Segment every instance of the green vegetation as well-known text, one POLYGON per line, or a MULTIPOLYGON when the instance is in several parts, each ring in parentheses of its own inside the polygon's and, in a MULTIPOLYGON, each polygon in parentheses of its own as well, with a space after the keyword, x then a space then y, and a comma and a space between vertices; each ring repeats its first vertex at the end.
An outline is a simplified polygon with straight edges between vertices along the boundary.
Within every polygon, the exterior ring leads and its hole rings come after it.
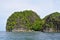
POLYGON ((49 33, 50 29, 53 29, 54 32, 60 32, 60 13, 56 12, 52 13, 53 14, 48 15, 43 19, 42 19, 36 14, 37 13, 31 10, 24 10, 26 11, 15 12, 7 19, 6 30, 7 31, 11 32, 12 30, 17 29, 21 29, 22 28, 28 30, 40 31, 44 31, 48 30, 49 33))

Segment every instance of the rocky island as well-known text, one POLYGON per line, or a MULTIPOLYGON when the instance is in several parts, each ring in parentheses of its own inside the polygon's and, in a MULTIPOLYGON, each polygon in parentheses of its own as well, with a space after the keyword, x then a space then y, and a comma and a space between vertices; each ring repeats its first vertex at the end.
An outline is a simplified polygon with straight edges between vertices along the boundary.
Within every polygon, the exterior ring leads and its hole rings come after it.
POLYGON ((6 31, 10 32, 15 31, 40 31, 42 29, 39 27, 42 27, 41 22, 42 24, 42 20, 40 18, 34 11, 30 10, 27 10, 19 12, 15 12, 7 19, 6 30, 6 31))
POLYGON ((43 19, 45 22, 46 23, 42 26, 44 31, 47 32, 60 32, 60 13, 59 12, 55 12, 47 16, 43 19))
POLYGON ((41 19, 37 14, 37 13, 31 10, 23 10, 25 11, 15 12, 7 19, 6 27, 6 31, 9 32, 22 32, 20 31, 24 32, 31 31, 35 31, 48 32, 60 32, 60 13, 59 12, 55 12, 51 14, 46 16, 45 18, 41 19))

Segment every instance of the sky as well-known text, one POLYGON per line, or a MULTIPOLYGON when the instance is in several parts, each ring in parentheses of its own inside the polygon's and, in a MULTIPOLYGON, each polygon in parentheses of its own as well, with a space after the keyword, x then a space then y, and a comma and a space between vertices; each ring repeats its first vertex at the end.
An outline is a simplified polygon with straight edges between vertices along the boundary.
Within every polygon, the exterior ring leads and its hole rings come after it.
POLYGON ((36 12, 40 17, 40 18, 44 18, 45 16, 50 14, 54 12, 60 12, 60 0, 0 0, 0 31, 6 31, 6 24, 7 20, 11 14, 17 11, 30 10, 32 10, 36 12))

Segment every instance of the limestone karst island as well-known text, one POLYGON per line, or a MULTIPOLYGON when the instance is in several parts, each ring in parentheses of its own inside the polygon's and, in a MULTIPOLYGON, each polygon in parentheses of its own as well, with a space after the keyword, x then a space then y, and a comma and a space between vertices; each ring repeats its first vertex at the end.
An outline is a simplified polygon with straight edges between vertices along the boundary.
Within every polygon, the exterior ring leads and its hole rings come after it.
POLYGON ((37 13, 31 10, 23 10, 25 11, 15 12, 7 19, 6 27, 6 31, 9 32, 27 32, 34 31, 47 32, 60 32, 60 13, 58 12, 54 12, 46 16, 45 18, 41 19, 37 14, 37 13))

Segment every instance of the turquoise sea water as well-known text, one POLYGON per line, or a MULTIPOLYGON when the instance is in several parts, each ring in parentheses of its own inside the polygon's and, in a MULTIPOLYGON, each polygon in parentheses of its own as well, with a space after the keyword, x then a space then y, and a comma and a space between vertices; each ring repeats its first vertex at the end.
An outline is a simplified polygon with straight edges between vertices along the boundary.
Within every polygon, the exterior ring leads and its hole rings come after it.
POLYGON ((60 33, 49 33, 37 32, 0 32, 0 40, 60 40, 60 33))

